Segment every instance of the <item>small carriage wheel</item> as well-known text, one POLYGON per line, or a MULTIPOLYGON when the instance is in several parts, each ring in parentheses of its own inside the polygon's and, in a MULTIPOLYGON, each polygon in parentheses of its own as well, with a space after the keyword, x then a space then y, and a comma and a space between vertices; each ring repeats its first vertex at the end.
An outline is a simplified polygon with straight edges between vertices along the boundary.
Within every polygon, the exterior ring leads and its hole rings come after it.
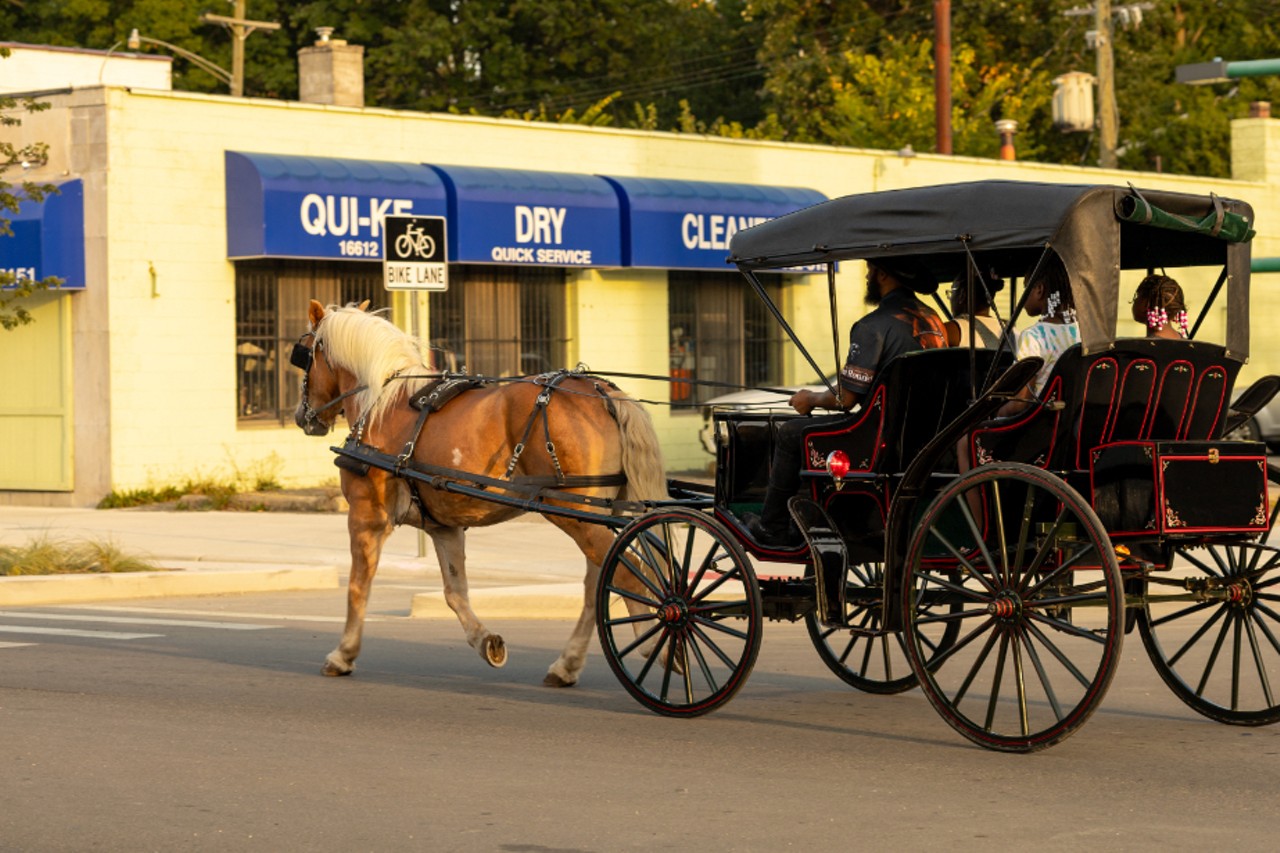
MULTIPOLYGON (((805 619, 810 638, 824 664, 844 682, 864 692, 885 695, 900 693, 914 688, 918 682, 909 660, 904 638, 900 632, 882 630, 884 577, 883 562, 848 564, 845 575, 846 597, 843 626, 824 625, 816 611, 807 612, 805 619)), ((943 638, 944 645, 956 638, 958 626, 953 627, 943 638)))
POLYGON ((1176 696, 1197 712, 1222 723, 1256 726, 1280 721, 1280 549, 1250 542, 1173 549, 1177 559, 1168 575, 1160 574, 1148 577, 1148 594, 1139 627, 1148 655, 1160 676, 1176 696))
POLYGON ((619 534, 605 558, 597 594, 597 623, 601 646, 608 663, 627 691, 639 702, 657 713, 682 717, 707 713, 730 699, 746 681, 758 653, 762 630, 762 606, 759 585, 749 560, 733 536, 716 520, 696 510, 673 508, 652 511, 628 525, 619 534))
POLYGON ((1117 668, 1123 633, 1124 598, 1121 574, 1108 536, 1089 504, 1059 477, 1034 467, 1014 463, 997 463, 974 469, 947 485, 927 508, 910 542, 902 579, 904 631, 913 668, 929 701, 951 726, 976 744, 999 751, 1030 752, 1053 745, 1071 735, 1097 708, 1117 668), (959 636, 943 648, 942 638, 949 626, 959 625, 959 636))

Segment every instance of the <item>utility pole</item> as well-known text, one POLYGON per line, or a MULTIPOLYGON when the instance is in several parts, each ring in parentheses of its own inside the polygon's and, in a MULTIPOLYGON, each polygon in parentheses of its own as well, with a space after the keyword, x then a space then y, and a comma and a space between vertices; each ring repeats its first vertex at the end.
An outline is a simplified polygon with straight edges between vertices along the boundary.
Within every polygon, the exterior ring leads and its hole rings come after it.
POLYGON ((217 23, 226 27, 231 31, 233 39, 232 45, 233 55, 230 95, 238 97, 243 95, 244 75, 244 43, 248 36, 256 30, 273 31, 280 29, 280 23, 249 20, 245 18, 246 10, 246 0, 234 0, 234 15, 230 17, 208 13, 201 14, 200 21, 208 23, 217 23))
POLYGON ((1100 144, 1099 167, 1113 169, 1118 165, 1116 150, 1118 144, 1118 109, 1116 103, 1111 0, 1094 0, 1096 39, 1096 61, 1099 101, 1098 111, 1100 144))
POLYGON ((951 16, 950 0, 934 0, 935 48, 935 126, 936 152, 942 154, 952 154, 951 97, 951 34, 950 30, 951 16))

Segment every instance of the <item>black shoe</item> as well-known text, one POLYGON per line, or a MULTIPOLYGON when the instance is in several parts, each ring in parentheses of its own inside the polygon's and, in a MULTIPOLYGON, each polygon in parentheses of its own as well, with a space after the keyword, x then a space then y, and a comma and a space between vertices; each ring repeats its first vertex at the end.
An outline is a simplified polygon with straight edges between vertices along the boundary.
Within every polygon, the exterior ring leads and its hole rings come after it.
POLYGON ((803 542, 802 537, 792 524, 788 523, 780 529, 767 525, 760 516, 754 513, 744 513, 741 518, 745 529, 751 538, 758 544, 768 547, 787 549, 793 549, 799 547, 803 542))

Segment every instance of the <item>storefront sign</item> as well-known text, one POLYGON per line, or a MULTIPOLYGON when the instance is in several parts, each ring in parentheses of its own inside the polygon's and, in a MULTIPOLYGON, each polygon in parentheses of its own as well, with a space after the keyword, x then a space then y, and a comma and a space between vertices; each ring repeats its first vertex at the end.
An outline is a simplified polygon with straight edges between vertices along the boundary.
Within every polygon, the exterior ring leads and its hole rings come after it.
POLYGON ((625 242, 629 249, 623 263, 628 266, 672 269, 731 270, 726 261, 730 239, 739 231, 825 200, 826 196, 816 191, 802 188, 644 178, 611 177, 607 178, 616 188, 623 205, 625 242))
POLYGON ((450 256, 454 261, 541 266, 619 266, 621 262, 621 230, 618 197, 607 182, 596 176, 569 173, 449 166, 433 166, 449 188, 450 256))
POLYGON ((0 236, 0 270, 20 280, 42 280, 49 277, 62 278, 61 289, 83 290, 86 284, 84 238, 83 185, 81 180, 77 179, 58 184, 58 193, 46 195, 42 202, 20 201, 17 214, 7 214, 13 236, 0 236))
POLYGON ((362 260, 381 259, 383 222, 386 216, 419 215, 443 216, 446 209, 445 188, 433 170, 419 164, 231 152, 226 153, 226 173, 228 252, 230 258, 269 257, 362 260))

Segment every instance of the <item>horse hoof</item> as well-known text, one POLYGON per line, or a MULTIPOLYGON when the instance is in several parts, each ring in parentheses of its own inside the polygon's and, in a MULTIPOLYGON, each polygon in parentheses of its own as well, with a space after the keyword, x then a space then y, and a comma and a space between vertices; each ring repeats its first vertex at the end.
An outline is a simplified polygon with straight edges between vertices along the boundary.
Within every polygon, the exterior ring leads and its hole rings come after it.
POLYGON ((504 666, 507 660, 508 655, 504 640, 499 635, 489 635, 485 640, 483 646, 483 654, 485 659, 492 667, 499 668, 504 666))
POLYGON ((543 681, 544 686, 559 688, 573 687, 577 681, 567 681, 559 675, 553 672, 548 672, 543 681))
POLYGON ((352 674, 354 667, 349 664, 342 664, 327 658, 322 669, 322 674, 329 677, 347 676, 352 674))

